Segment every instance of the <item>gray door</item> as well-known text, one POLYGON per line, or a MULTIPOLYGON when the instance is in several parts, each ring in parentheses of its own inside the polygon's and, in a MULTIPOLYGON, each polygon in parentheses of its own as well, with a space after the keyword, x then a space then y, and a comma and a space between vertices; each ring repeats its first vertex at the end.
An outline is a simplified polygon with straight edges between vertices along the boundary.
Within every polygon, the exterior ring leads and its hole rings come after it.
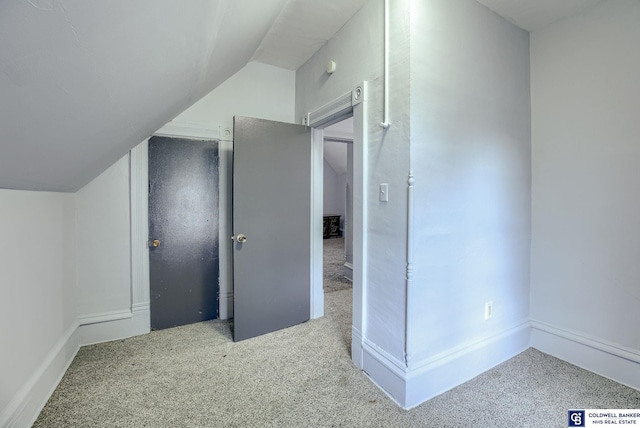
POLYGON ((218 293, 219 249, 218 244, 219 204, 218 142, 161 137, 152 137, 149 141, 149 189, 150 289, 151 329, 161 329, 218 318, 218 293))
POLYGON ((234 341, 242 340, 298 324, 308 320, 310 316, 310 278, 311 254, 310 250, 311 212, 311 129, 305 126, 236 116, 234 122, 233 212, 234 248, 234 341))

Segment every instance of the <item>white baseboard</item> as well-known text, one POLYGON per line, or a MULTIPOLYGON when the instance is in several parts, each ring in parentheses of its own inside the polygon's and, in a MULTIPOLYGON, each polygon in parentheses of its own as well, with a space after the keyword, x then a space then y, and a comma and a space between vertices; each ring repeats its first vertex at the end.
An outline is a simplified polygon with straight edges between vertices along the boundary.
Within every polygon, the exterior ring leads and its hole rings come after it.
POLYGON ((348 262, 345 262, 344 265, 344 277, 351 281, 353 281, 353 264, 348 262))
POLYGON ((394 401, 401 407, 405 407, 406 395, 406 368, 402 362, 382 350, 366 339, 363 340, 363 360, 362 369, 377 386, 381 389, 394 401))
POLYGON ((92 319, 97 320, 102 318, 107 320, 102 322, 97 322, 81 325, 78 330, 79 332, 79 342, 81 346, 116 340, 122 339, 138 335, 145 334, 150 332, 150 308, 149 303, 143 303, 139 304, 134 304, 131 311, 131 317, 108 320, 108 315, 113 313, 105 314, 95 314, 88 316, 83 316, 82 319, 92 319))
POLYGON ((490 336, 466 343, 422 361, 415 363, 408 368, 401 361, 386 354, 365 340, 363 356, 363 369, 375 383, 400 406, 406 409, 410 409, 475 377, 522 352, 530 347, 530 336, 531 330, 529 322, 523 322, 512 327, 490 336))
POLYGON ((234 297, 233 292, 228 292, 226 293, 221 293, 219 297, 219 318, 223 320, 233 318, 234 301, 234 297))
POLYGON ((526 321, 484 338, 466 343, 416 364, 411 369, 407 375, 407 387, 406 400, 403 404, 403 408, 410 409, 471 379, 517 355, 530 347, 530 336, 531 332, 530 323, 526 321))
POLYGON ((37 369, 0 414, 0 427, 27 427, 32 426, 39 414, 54 391, 74 358, 79 348, 78 331, 78 323, 76 322, 67 330, 62 338, 43 360, 37 369))
POLYGON ((112 311, 97 314, 93 314, 80 316, 78 319, 80 326, 91 324, 93 324, 132 318, 132 311, 129 309, 126 310, 112 311))
POLYGON ((635 389, 640 390, 640 351, 611 343, 580 333, 558 328, 542 322, 533 320, 532 325, 532 333, 531 346, 543 352, 587 370, 635 389))
POLYGON ((352 349, 352 361, 357 368, 362 369, 363 367, 363 340, 361 332, 357 328, 352 325, 352 343, 351 341, 352 349))

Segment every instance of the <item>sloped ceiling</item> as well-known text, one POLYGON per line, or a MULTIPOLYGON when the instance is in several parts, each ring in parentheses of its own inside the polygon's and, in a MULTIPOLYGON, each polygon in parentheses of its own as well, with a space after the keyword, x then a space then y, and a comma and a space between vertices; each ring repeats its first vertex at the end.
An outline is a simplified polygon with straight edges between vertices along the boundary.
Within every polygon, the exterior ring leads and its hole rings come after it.
POLYGON ((367 0, 288 0, 277 19, 254 55, 252 60, 291 70, 297 70, 356 13, 367 0))
MULTIPOLYGON (((250 59, 284 68, 296 69, 315 53, 367 0, 60 0, 1 0, 0 5, 0 187, 29 190, 77 191, 136 145, 243 67, 250 59)), ((477 0, 528 31, 582 11, 599 0, 477 0)))
POLYGON ((286 0, 184 0, 8 0, 0 2, 0 187, 32 190, 75 191, 91 180, 133 147, 244 66, 252 56, 282 9, 286 0))

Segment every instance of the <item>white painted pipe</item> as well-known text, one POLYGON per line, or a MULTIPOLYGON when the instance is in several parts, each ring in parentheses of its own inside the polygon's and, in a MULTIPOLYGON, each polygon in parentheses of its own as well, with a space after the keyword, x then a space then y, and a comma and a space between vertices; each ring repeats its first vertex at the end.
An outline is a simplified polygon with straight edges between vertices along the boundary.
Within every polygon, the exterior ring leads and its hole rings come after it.
POLYGON ((384 105, 383 116, 384 114, 383 122, 380 123, 380 126, 385 129, 389 128, 390 124, 389 119, 389 0, 385 0, 384 3, 384 105))

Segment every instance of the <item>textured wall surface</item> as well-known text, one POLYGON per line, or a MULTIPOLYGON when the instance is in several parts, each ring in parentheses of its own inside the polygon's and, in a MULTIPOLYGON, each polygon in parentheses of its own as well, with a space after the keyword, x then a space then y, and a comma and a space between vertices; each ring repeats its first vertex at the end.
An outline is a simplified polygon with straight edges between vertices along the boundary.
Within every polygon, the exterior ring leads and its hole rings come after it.
POLYGON ((530 186, 529 38, 527 33, 472 0, 434 0, 426 2, 411 2, 411 167, 415 175, 414 298, 411 303, 413 360, 419 361, 506 329, 527 320, 529 308, 530 186), (493 317, 484 321, 484 308, 487 301, 493 301, 493 317))
POLYGON ((368 246, 365 250, 368 261, 365 309, 365 334, 368 340, 398 360, 403 359, 405 299, 404 293, 406 226, 406 177, 409 167, 409 63, 408 24, 409 0, 392 2, 390 19, 392 23, 390 38, 391 50, 390 99, 392 127, 385 131, 378 125, 382 120, 384 15, 382 1, 371 0, 325 45, 296 72, 296 118, 299 122, 304 115, 352 90, 363 81, 370 81, 367 138, 367 181, 368 246), (385 203, 378 202, 378 183, 389 183, 390 202, 385 203), (331 76, 325 71, 329 59, 337 63, 337 70, 331 76))

